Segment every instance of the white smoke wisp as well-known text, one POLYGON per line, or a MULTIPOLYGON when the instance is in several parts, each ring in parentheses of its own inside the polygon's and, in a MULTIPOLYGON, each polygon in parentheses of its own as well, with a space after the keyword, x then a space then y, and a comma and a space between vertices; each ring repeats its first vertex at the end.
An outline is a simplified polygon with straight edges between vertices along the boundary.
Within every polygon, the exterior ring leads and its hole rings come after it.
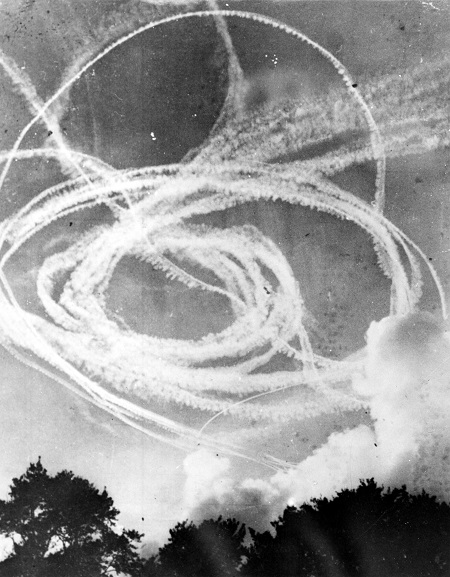
POLYGON ((229 475, 230 463, 229 459, 215 455, 206 449, 201 449, 186 456, 183 464, 187 479, 184 488, 184 504, 188 511, 192 510, 197 503, 206 501, 212 495, 219 497, 229 491, 231 478, 229 475))
POLYGON ((287 505, 299 506, 315 498, 331 498, 343 488, 356 488, 362 479, 374 478, 377 483, 389 487, 406 485, 410 493, 420 493, 424 490, 440 500, 450 501, 450 426, 448 419, 450 408, 450 340, 441 322, 429 313, 415 313, 398 317, 389 317, 371 325, 368 332, 364 375, 355 380, 354 385, 358 392, 367 398, 373 426, 363 425, 330 435, 327 442, 298 464, 287 471, 280 471, 265 481, 250 478, 232 483, 228 469, 223 472, 222 485, 218 472, 213 485, 195 501, 190 501, 189 515, 193 518, 223 515, 234 516, 259 530, 270 530, 270 522, 279 516, 287 505))
MULTIPOLYGON (((201 444, 229 455, 238 455, 279 470, 283 462, 268 456, 249 455, 240 445, 209 433, 208 425, 218 415, 230 415, 240 422, 277 423, 370 406, 374 400, 352 386, 356 375, 364 375, 364 362, 337 362, 314 353, 305 325, 307 313, 296 277, 278 246, 251 225, 223 229, 191 224, 190 220, 254 201, 277 201, 312 208, 355 223, 372 238, 382 272, 392 281, 391 315, 408 315, 419 307, 423 271, 431 275, 441 298, 442 314, 446 318, 446 305, 441 283, 422 251, 383 215, 385 158, 380 130, 368 106, 344 67, 333 55, 295 29, 269 18, 246 12, 219 10, 179 14, 148 24, 119 39, 80 67, 47 102, 41 103, 27 79, 19 80, 20 70, 4 58, 0 63, 36 113, 19 135, 12 149, 1 154, 0 189, 4 185, 13 161, 54 156, 66 171, 70 165, 78 176, 44 190, 0 224, 0 341, 12 354, 146 434, 189 451, 201 444), (112 50, 138 35, 179 19, 214 19, 229 56, 229 93, 217 123, 204 145, 177 164, 118 171, 96 158, 71 150, 67 142, 59 137, 54 148, 19 149, 27 133, 41 121, 49 128, 58 120, 48 112, 60 98, 67 97, 72 86, 112 50), (198 340, 162 339, 128 330, 106 308, 108 286, 118 263, 127 255, 141 260, 190 288, 217 293, 228 299, 235 319, 227 329, 198 340), (318 53, 331 64, 342 84, 333 93, 302 107, 293 99, 242 118, 242 72, 225 25, 232 17, 279 30, 318 53), (108 207, 113 222, 92 228, 68 248, 45 259, 37 277, 37 296, 46 313, 40 315, 19 305, 6 270, 23 245, 60 218, 97 206, 108 207), (348 166, 369 160, 377 164, 373 203, 368 203, 333 183, 330 178, 348 166), (275 156, 322 142, 331 141, 349 129, 359 131, 352 147, 347 143, 317 158, 274 163, 275 156), (205 416, 202 430, 166 415, 161 406, 170 405, 205 416), (280 353, 296 358, 298 371, 263 371, 272 358, 280 353), (299 390, 296 403, 263 402, 260 398, 293 387, 299 390), (211 272, 216 282, 207 282, 188 271, 192 269, 211 272), (329 106, 338 96, 343 107, 329 106), (282 116, 284 129, 278 128, 282 116)), ((390 155, 404 154, 410 139, 417 148, 429 149, 447 144, 442 108, 435 108, 433 126, 440 127, 433 140, 415 116, 405 132, 406 145, 396 134, 387 134, 390 155)), ((362 438, 371 438, 372 431, 334 435, 329 441, 336 452, 351 439, 360 455, 362 438)), ((330 467, 331 454, 325 447, 301 465, 304 475, 311 475, 312 463, 320 469, 330 467)), ((411 104, 433 98, 416 90, 410 95, 411 104)), ((441 90, 449 78, 448 70, 439 76, 438 86, 441 90)), ((384 106, 383 126, 388 126, 389 113, 384 106)), ((288 494, 281 484, 274 492, 288 494)), ((380 94, 386 85, 380 80, 380 94)))
POLYGON ((368 332, 368 352, 366 378, 357 388, 370 399, 370 408, 382 464, 385 469, 383 473, 390 482, 397 484, 401 481, 417 491, 424 489, 442 499, 450 499, 449 464, 450 452, 448 415, 450 408, 450 342, 441 322, 428 313, 417 313, 396 319, 387 318, 378 323, 373 323, 368 332))
POLYGON ((227 518, 235 518, 252 528, 263 531, 267 529, 274 518, 273 514, 281 512, 286 495, 271 482, 258 479, 245 479, 241 482, 237 482, 228 459, 218 457, 213 453, 202 449, 187 456, 184 462, 184 468, 186 475, 183 497, 184 512, 182 517, 191 519, 195 522, 200 522, 206 519, 222 517, 227 518))
MULTIPOLYGON (((227 469, 221 478, 218 473, 214 483, 208 484, 208 491, 196 493, 196 500, 186 498, 192 495, 192 491, 185 490, 186 517, 196 520, 224 516, 237 519, 255 529, 261 531, 270 530, 270 522, 280 516, 287 505, 300 506, 314 498, 335 496, 336 492, 344 487, 357 487, 360 478, 372 478, 377 467, 377 456, 373 450, 376 440, 374 432, 368 426, 362 425, 356 428, 339 433, 331 434, 326 444, 318 449, 311 455, 290 469, 278 472, 268 479, 246 478, 238 482, 227 469)), ((186 488, 190 487, 196 480, 192 470, 187 471, 186 488)))

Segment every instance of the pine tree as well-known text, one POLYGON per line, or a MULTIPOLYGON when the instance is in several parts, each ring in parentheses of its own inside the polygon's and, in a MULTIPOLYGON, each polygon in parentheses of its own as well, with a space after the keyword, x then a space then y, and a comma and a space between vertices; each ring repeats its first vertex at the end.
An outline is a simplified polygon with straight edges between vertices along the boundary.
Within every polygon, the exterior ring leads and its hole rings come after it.
POLYGON ((133 576, 140 574, 142 564, 135 549, 142 536, 134 530, 118 530, 116 524, 119 512, 114 506, 112 499, 105 490, 101 492, 85 479, 76 476, 70 471, 63 471, 53 476, 49 475, 39 459, 36 463, 31 463, 24 475, 12 481, 8 500, 0 502, 0 533, 15 538, 14 553, 0 564, 0 574, 5 577, 97 577, 113 570, 133 576))

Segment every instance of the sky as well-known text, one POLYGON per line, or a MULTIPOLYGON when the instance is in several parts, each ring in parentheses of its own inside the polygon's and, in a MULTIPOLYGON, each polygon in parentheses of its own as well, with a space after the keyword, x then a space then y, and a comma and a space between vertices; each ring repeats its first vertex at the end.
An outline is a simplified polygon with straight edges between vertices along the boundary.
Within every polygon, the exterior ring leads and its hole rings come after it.
MULTIPOLYGON (((426 485, 442 498, 450 495, 435 464, 446 451, 448 324, 443 322, 450 278, 448 123, 448 11, 443 3, 301 2, 263 2, 220 3, 215 5, 274 17, 309 38, 249 16, 175 20, 149 29, 108 52, 55 100, 45 124, 34 123, 19 149, 40 150, 30 161, 17 154, 8 172, 1 173, 2 258, 12 244, 18 246, 2 270, 19 304, 14 304, 2 278, 0 430, 4 442, 0 472, 0 498, 6 498, 9 482, 40 456, 50 474, 66 468, 108 490, 121 514, 120 523, 144 532, 148 550, 167 539, 168 529, 187 517, 236 516, 257 529, 265 529, 286 505, 325 495, 374 475, 384 483, 406 483, 417 490, 426 485), (403 231, 423 252, 423 257, 409 244, 423 274, 422 299, 417 302, 420 283, 397 230, 403 231), (60 194, 41 198, 14 221, 14 215, 45 190, 60 183, 60 194), (93 207, 78 211, 83 193, 93 207), (169 174, 148 168, 170 164, 169 174), (422 474, 425 451, 433 457, 422 474), (81 175, 72 187, 63 184, 81 175), (255 393, 261 398, 240 403, 255 393), (87 390, 90 401, 76 394, 87 390), (348 357, 354 366, 339 363, 348 357)), ((107 45, 147 23, 205 5, 162 2, 35 2, 0 2, 1 92, 1 151, 11 150, 20 131, 42 105, 107 45)))

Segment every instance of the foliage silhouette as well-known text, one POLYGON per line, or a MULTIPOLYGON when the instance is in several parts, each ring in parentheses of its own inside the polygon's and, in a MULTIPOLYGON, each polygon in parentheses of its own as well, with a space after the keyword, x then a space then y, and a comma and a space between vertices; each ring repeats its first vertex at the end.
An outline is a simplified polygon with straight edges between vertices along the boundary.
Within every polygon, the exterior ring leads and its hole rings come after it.
POLYGON ((245 526, 234 519, 223 520, 220 516, 217 520, 205 520, 198 526, 190 522, 178 523, 174 529, 170 530, 170 538, 168 543, 160 549, 157 558, 151 558, 146 565, 145 576, 172 577, 224 577, 239 576, 238 568, 242 561, 243 557, 247 551, 243 543, 246 532, 245 526))
POLYGON ((317 499, 298 508, 288 506, 280 518, 272 524, 275 530, 274 536, 268 532, 260 534, 250 530, 253 543, 249 550, 248 561, 243 567, 241 573, 249 577, 329 576, 344 577, 362 576, 367 577, 434 577, 450 575, 450 507, 425 493, 415 496, 409 494, 404 487, 385 492, 371 479, 361 483, 357 489, 340 491, 334 499, 317 499))
POLYGON ((119 513, 106 491, 100 492, 90 483, 67 470, 50 477, 39 459, 37 463, 32 463, 22 477, 13 479, 8 500, 0 502, 0 534, 16 536, 13 555, 0 563, 0 576, 5 577, 93 577, 107 574, 113 570, 133 576, 140 574, 142 564, 134 543, 140 541, 142 535, 132 530, 118 531, 115 524, 119 513))
POLYGON ((362 481, 356 489, 344 489, 332 499, 316 499, 298 508, 289 506, 273 524, 273 532, 258 533, 234 519, 208 519, 197 525, 187 521, 177 524, 170 532, 169 542, 155 556, 143 562, 135 549, 142 536, 137 531, 116 529, 118 512, 106 491, 100 492, 89 482, 65 470, 50 477, 39 459, 37 463, 32 463, 21 477, 12 481, 8 500, 0 502, 0 533, 15 538, 14 553, 0 564, 0 577, 92 577, 121 574, 138 577, 294 577, 450 577, 450 506, 425 493, 411 496, 404 487, 384 491, 373 479, 362 481))
POLYGON ((197 526, 186 521, 172 529, 169 543, 159 550, 159 554, 146 562, 143 577, 218 577, 227 576, 260 577, 450 577, 450 506, 423 492, 419 495, 410 495, 404 487, 386 491, 372 479, 361 482, 356 489, 340 491, 333 499, 315 499, 299 508, 289 506, 273 524, 273 532, 258 533, 249 527, 248 534, 252 541, 246 545, 246 528, 235 520, 209 520, 197 526))

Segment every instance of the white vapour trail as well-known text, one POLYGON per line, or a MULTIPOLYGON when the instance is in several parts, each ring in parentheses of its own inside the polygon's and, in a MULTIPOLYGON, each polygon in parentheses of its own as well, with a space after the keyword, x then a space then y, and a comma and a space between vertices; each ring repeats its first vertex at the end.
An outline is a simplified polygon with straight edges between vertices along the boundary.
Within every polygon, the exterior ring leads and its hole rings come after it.
MULTIPOLYGON (((224 409, 224 401, 193 395, 188 389, 214 389, 243 394, 256 390, 267 380, 274 389, 289 384, 292 378, 298 382, 298 375, 249 375, 236 384, 236 371, 196 368, 191 363, 204 363, 218 357, 241 356, 275 338, 292 339, 302 327, 300 306, 299 315, 292 314, 302 302, 288 264, 275 246, 250 227, 239 230, 238 241, 231 231, 196 231, 194 253, 227 246, 226 251, 240 259, 247 278, 237 280, 235 284, 252 283, 242 291, 249 312, 227 330, 229 339, 224 339, 224 334, 215 335, 196 343, 167 343, 139 335, 123 335, 114 322, 108 319, 98 300, 98 288, 106 289, 105 278, 111 275, 111 260, 114 264, 125 254, 139 254, 139 247, 149 248, 143 241, 147 238, 155 254, 180 251, 189 258, 192 240, 190 228, 174 228, 182 219, 257 198, 281 198, 289 202, 301 202, 350 218, 370 231, 386 253, 397 297, 395 308, 400 313, 410 311, 418 297, 414 287, 409 287, 396 246, 391 237, 400 239, 396 230, 376 211, 327 182, 324 192, 318 188, 300 196, 297 185, 270 175, 270 186, 264 180, 265 172, 261 171, 260 186, 257 191, 244 179, 233 189, 229 172, 225 174, 227 193, 225 198, 216 179, 209 188, 215 190, 186 206, 186 195, 193 196, 199 188, 186 186, 187 179, 183 178, 170 189, 165 185, 163 204, 151 196, 133 204, 137 216, 152 214, 155 203, 159 208, 158 219, 147 219, 144 229, 125 236, 123 230, 129 230, 130 220, 127 212, 116 226, 99 228, 66 252, 52 257, 42 269, 38 285, 45 305, 61 328, 69 320, 83 326, 84 338, 40 320, 38 327, 56 348, 71 361, 106 381, 115 383, 117 388, 143 396, 159 396, 201 409, 216 411, 224 409), (270 268, 279 284, 270 309, 266 309, 270 299, 253 298, 255 287, 261 286, 261 271, 254 266, 258 260, 270 268), (57 304, 51 300, 54 280, 68 270, 73 272, 57 304), (169 245, 164 238, 164 229, 169 226, 169 245), (89 324, 95 326, 95 332, 86 332, 89 324), (149 371, 148 358, 151 353, 153 358, 149 371), (183 199, 182 203, 177 215, 177 204, 183 199), (172 209, 167 205, 172 199, 172 209), (294 326, 289 328, 293 318, 294 326)), ((76 196, 71 188, 71 196, 51 198, 40 210, 48 216, 79 208, 80 199, 85 203, 92 194, 91 187, 81 184, 76 196)), ((246 411, 258 415, 261 408, 252 404, 246 411)), ((274 415, 277 407, 272 406, 264 413, 274 415)), ((351 397, 346 400, 353 409, 355 404, 351 397)), ((202 187, 208 184, 204 177, 199 180, 202 187)), ((283 406, 279 411, 286 416, 286 410, 283 406)), ((30 224, 23 227, 28 235, 30 224)), ((313 388, 313 381, 310 377, 308 385, 313 388)), ((221 272, 213 268, 219 278, 221 272)), ((295 415, 302 411, 296 407, 295 415)), ((15 242, 21 244, 20 236, 15 242)))
MULTIPOLYGON (((333 87, 323 97, 291 97, 281 101, 268 102, 263 115, 259 109, 245 119, 245 131, 242 130, 242 122, 231 121, 211 143, 203 148, 200 157, 204 162, 217 163, 231 160, 273 163, 284 157, 291 158, 290 166, 298 164, 297 169, 304 171, 316 171, 330 177, 354 164, 363 163, 373 158, 373 150, 365 135, 365 129, 359 109, 352 106, 347 94, 341 87, 333 87), (332 145, 332 149, 327 152, 327 145, 332 145), (305 152, 310 155, 303 158, 305 152)), ((362 94, 374 103, 374 114, 382 135, 387 156, 392 158, 400 156, 421 153, 448 146, 450 139, 448 131, 448 102, 437 95, 447 94, 450 87, 450 62, 434 64, 423 64, 401 74, 389 74, 388 81, 383 77, 360 82, 362 94)))
MULTIPOLYGON (((383 216, 385 159, 380 134, 371 113, 343 66, 329 52, 288 26, 257 14, 224 10, 187 13, 152 22, 118 40, 80 68, 46 103, 41 104, 29 88, 21 90, 37 112, 20 134, 13 148, 0 157, 5 164, 0 179, 2 186, 14 159, 53 157, 61 161, 68 155, 81 176, 45 190, 0 225, 0 244, 5 248, 0 263, 0 333, 4 345, 23 361, 22 349, 28 350, 47 365, 33 365, 143 432, 183 448, 191 448, 200 440, 195 429, 142 406, 167 402, 210 413, 231 414, 242 419, 273 421, 304 418, 343 409, 352 410, 368 404, 351 386, 352 377, 362 371, 362 364, 328 361, 313 352, 304 323, 306 313, 299 287, 290 266, 278 247, 251 225, 221 230, 188 224, 189 219, 253 201, 281 201, 313 208, 353 221, 372 237, 382 270, 392 280, 392 315, 406 315, 419 304, 421 285, 420 259, 425 260, 440 294, 443 313, 446 317, 445 300, 439 279, 419 248, 383 216), (53 152, 45 148, 29 151, 18 150, 26 134, 87 70, 116 47, 143 32, 179 19, 214 17, 229 54, 230 90, 218 122, 203 147, 177 165, 118 171, 96 159, 70 150, 65 143, 53 152), (347 119, 351 128, 361 129, 365 121, 369 135, 370 148, 362 137, 353 151, 345 144, 316 159, 275 164, 266 163, 275 148, 270 128, 278 121, 276 111, 265 111, 263 118, 253 117, 243 133, 237 128, 244 123, 239 114, 242 72, 225 26, 225 18, 242 18, 277 28, 319 51, 335 68, 345 86, 340 98, 354 99, 360 108, 359 117, 338 113, 329 127, 329 116, 314 105, 299 114, 290 114, 290 122, 285 124, 288 137, 279 150, 289 151, 288 141, 300 142, 296 149, 331 140, 344 132, 347 119), (219 293, 228 299, 235 319, 227 329, 196 341, 164 340, 123 329, 106 309, 106 291, 118 262, 127 254, 142 260, 189 287, 219 293), (109 206, 115 223, 94 228, 66 250, 45 260, 38 275, 37 293, 50 321, 19 306, 7 278, 4 268, 25 242, 61 217, 98 205, 109 206), (354 163, 373 158, 377 163, 374 203, 370 205, 332 183, 327 177, 354 163), (259 371, 278 353, 294 356, 300 365, 297 372, 280 371, 267 374, 259 371), (284 403, 263 404, 257 401, 264 395, 293 387, 299 388, 298 403, 288 406, 284 403), (185 269, 186 265, 212 273, 217 284, 202 280, 185 269), (246 159, 243 151, 254 146, 255 162, 246 159), (56 288, 65 279, 62 291, 56 288)), ((201 443, 243 457, 238 447, 202 433, 201 443)), ((277 468, 275 460, 261 458, 255 460, 277 468)), ((403 143, 393 140, 397 151, 403 143)))
MULTIPOLYGON (((83 166, 84 155, 73 154, 66 142, 59 123, 56 117, 48 107, 44 110, 44 103, 38 95, 30 79, 26 73, 18 67, 14 61, 6 55, 0 50, 0 67, 7 75, 16 88, 24 97, 32 114, 37 114, 48 131, 48 138, 56 145, 58 152, 57 158, 63 170, 69 176, 82 175, 88 183, 89 179, 83 166)), ((10 152, 6 159, 7 164, 10 160, 10 152)))
POLYGON ((342 79, 348 92, 356 101, 363 113, 369 128, 371 144, 373 149, 373 156, 377 163, 376 193, 375 197, 378 208, 383 209, 384 201, 385 158, 380 133, 369 108, 355 86, 348 72, 339 60, 326 49, 295 29, 283 23, 271 18, 248 12, 230 10, 189 12, 164 18, 156 22, 152 22, 139 28, 116 41, 102 51, 94 58, 82 66, 78 72, 61 86, 57 91, 44 105, 38 113, 21 131, 11 151, 5 166, 0 175, 0 189, 1 189, 16 152, 27 133, 45 114, 52 104, 62 95, 88 70, 97 62, 106 56, 112 50, 134 37, 157 26, 188 18, 221 17, 232 17, 241 18, 258 22, 280 29, 302 42, 312 47, 325 57, 335 68, 342 79))

